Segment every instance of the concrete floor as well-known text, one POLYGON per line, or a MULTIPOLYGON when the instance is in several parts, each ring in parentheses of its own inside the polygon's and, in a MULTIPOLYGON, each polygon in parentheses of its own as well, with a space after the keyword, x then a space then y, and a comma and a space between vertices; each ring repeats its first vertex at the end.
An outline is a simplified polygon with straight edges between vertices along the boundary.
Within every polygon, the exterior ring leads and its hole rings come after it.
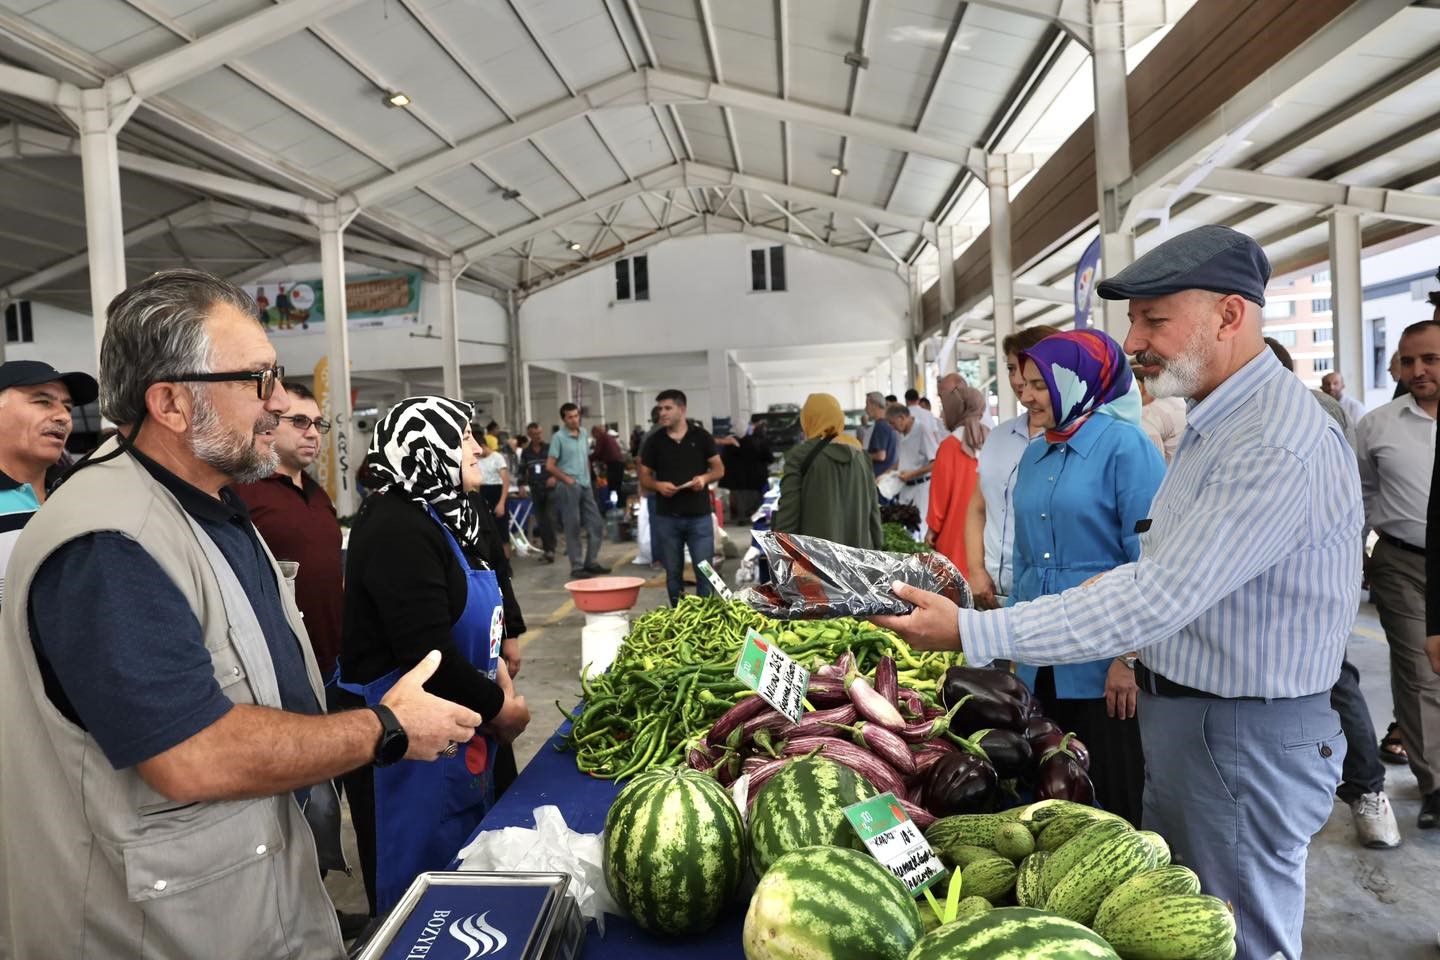
MULTIPOLYGON (((1366 850, 1355 843, 1350 810, 1337 801, 1329 823, 1310 845, 1304 955, 1313 960, 1409 960, 1436 957, 1440 915, 1435 892, 1440 888, 1440 831, 1419 831, 1414 827, 1420 800, 1415 778, 1406 766, 1387 766, 1387 788, 1404 838, 1401 848, 1387 851, 1366 850)), ((521 769, 540 749, 562 719, 556 701, 568 708, 578 699, 579 639, 585 616, 574 609, 562 584, 570 578, 563 553, 557 563, 545 566, 534 556, 514 560, 515 585, 529 628, 522 645, 524 660, 517 685, 527 698, 532 716, 531 728, 514 744, 521 769)), ((1383 731, 1391 715, 1387 650, 1373 606, 1363 605, 1350 644, 1350 660, 1357 665, 1377 729, 1383 731)), ((615 573, 648 577, 634 613, 639 614, 666 603, 662 572, 633 565, 634 544, 606 544, 600 557, 615 573)), ((333 875, 326 881, 338 908, 352 913, 366 911, 347 813, 346 832, 356 876, 333 875)), ((742 527, 729 530, 743 549, 749 535, 742 527)), ((721 572, 730 580, 735 564, 731 560, 721 572)))

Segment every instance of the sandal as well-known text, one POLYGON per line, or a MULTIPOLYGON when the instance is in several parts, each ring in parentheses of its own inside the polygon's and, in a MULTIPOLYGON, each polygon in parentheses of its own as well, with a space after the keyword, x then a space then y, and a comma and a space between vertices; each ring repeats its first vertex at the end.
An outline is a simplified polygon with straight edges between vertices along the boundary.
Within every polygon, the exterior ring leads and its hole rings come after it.
POLYGON ((1391 723, 1388 728, 1386 734, 1379 742, 1379 751, 1380 759, 1390 764, 1403 764, 1408 763, 1408 755, 1398 728, 1398 723, 1391 723))

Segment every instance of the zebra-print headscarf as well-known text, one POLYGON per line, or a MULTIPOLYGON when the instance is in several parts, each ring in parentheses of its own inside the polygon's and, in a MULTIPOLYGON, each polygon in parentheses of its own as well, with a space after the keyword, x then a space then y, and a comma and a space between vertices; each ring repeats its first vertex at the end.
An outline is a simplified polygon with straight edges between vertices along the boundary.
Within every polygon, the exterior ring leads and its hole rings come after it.
POLYGON ((407 493, 415 503, 432 507, 463 545, 478 549, 481 517, 464 492, 461 480, 462 438, 473 414, 473 405, 446 397, 423 396, 405 399, 393 406, 377 426, 367 452, 367 466, 376 493, 398 487, 407 493))

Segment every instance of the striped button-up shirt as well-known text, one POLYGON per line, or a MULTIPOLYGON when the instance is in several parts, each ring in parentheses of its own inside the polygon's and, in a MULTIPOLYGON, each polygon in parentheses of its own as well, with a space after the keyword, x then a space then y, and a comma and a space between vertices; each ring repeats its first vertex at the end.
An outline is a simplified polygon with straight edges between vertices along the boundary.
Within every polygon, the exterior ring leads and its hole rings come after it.
POLYGON ((1225 697, 1288 698, 1327 692, 1335 682, 1358 605, 1363 510, 1356 464, 1338 429, 1302 385, 1267 349, 1191 408, 1186 433, 1152 505, 1149 529, 1141 534, 1141 559, 1113 570, 1095 583, 999 611, 959 611, 960 638, 968 659, 979 665, 1000 658, 1040 664, 1085 662, 1138 649, 1146 666, 1172 681, 1225 697))

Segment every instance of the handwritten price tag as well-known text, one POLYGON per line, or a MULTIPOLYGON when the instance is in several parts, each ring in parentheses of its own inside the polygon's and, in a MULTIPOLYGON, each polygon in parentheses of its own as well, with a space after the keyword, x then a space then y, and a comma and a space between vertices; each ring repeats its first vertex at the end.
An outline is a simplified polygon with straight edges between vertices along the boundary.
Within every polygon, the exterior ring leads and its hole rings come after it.
POLYGON ((921 832, 891 793, 887 792, 845 808, 844 813, 873 856, 915 893, 925 890, 946 875, 947 871, 921 832))
POLYGON ((760 697, 795 723, 799 723, 804 711, 804 702, 811 673, 752 628, 748 632, 733 674, 743 683, 757 692, 760 697))
POLYGON ((696 569, 707 579, 715 591, 723 600, 733 600, 733 593, 723 579, 708 561, 701 561, 695 564, 696 569))

